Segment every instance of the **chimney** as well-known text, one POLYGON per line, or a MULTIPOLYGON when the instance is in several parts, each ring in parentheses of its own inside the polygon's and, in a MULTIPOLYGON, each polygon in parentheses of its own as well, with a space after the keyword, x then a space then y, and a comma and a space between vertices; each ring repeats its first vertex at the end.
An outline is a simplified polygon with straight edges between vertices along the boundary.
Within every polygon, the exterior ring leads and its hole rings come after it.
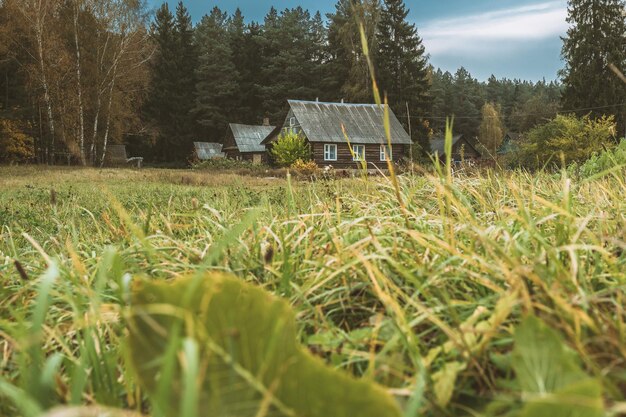
POLYGON ((263 126, 270 126, 270 121, 268 117, 265 117, 263 120, 263 126))
POLYGON ((341 101, 342 104, 344 104, 344 98, 342 98, 341 101))
POLYGON ((319 97, 316 97, 316 102, 319 102, 319 97))

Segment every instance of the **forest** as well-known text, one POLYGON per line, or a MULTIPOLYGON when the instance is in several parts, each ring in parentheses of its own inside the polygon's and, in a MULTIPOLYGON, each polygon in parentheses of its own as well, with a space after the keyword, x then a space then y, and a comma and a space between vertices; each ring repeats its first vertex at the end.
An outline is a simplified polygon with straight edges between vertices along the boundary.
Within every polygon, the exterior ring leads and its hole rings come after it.
MULTIPOLYGON (((625 119, 618 104, 626 101, 626 88, 611 74, 596 79, 615 78, 598 87, 603 93, 589 95, 587 79, 576 79, 583 71, 575 69, 577 57, 568 55, 566 43, 563 50, 566 66, 558 80, 531 81, 492 77, 480 82, 464 67, 452 73, 432 66, 417 27, 408 20, 409 11, 403 0, 338 0, 334 12, 325 16, 298 7, 281 10, 271 7, 262 22, 248 21, 238 8, 232 15, 216 7, 195 24, 182 1, 172 11, 166 2, 153 12, 140 0, 3 0, 0 5, 0 123, 5 162, 57 163, 68 155, 76 165, 102 165, 109 143, 124 143, 133 152, 156 164, 185 164, 190 157, 194 141, 221 142, 229 122, 258 124, 267 116, 273 124, 281 124, 287 111, 286 99, 357 102, 372 102, 371 76, 362 48, 358 22, 364 23, 365 36, 375 64, 375 76, 390 105, 424 153, 429 150, 429 139, 443 131, 447 117, 455 117, 455 132, 478 140, 480 126, 485 117, 499 119, 501 131, 524 132, 555 117, 559 111, 616 115, 620 129, 625 119), (484 116, 487 103, 492 111, 484 116)), ((619 24, 621 1, 607 0, 603 10, 609 21, 619 21, 613 30, 618 40, 611 53, 616 63, 626 62, 619 24)), ((566 40, 588 30, 579 24, 566 40)), ((581 0, 571 2, 571 13, 580 4, 589 3, 581 0)))

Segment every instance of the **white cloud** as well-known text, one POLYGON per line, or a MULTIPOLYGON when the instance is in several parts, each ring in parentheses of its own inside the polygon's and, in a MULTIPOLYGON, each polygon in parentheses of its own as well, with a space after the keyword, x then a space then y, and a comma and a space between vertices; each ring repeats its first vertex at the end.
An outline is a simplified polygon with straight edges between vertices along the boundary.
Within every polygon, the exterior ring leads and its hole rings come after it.
POLYGON ((509 52, 515 46, 528 46, 529 43, 557 37, 564 34, 569 26, 566 21, 567 13, 567 0, 553 0, 531 5, 460 17, 431 21, 419 28, 429 53, 433 55, 470 55, 490 56, 496 53, 509 52))

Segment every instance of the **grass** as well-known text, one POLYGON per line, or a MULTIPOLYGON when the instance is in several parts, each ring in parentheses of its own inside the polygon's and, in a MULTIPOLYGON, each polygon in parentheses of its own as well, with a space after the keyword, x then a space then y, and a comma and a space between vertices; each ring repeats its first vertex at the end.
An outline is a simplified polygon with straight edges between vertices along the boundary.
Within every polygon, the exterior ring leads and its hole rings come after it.
POLYGON ((226 271, 288 300, 297 313, 299 340, 330 365, 381 384, 396 396, 407 416, 497 415, 486 407, 495 400, 513 403, 525 400, 512 383, 516 376, 502 364, 513 349, 513 334, 523 315, 534 314, 557 331, 578 358, 587 374, 601 381, 608 415, 618 415, 626 406, 626 314, 623 307, 626 284, 626 187, 623 172, 585 181, 559 174, 493 173, 398 176, 397 189, 387 178, 347 179, 302 183, 188 171, 144 170, 73 170, 38 168, 0 168, 0 415, 40 415, 43 410, 63 404, 112 406, 148 414, 149 406, 128 365, 124 314, 128 305, 128 283, 133 275, 146 275, 156 280, 168 280, 202 269, 226 271))

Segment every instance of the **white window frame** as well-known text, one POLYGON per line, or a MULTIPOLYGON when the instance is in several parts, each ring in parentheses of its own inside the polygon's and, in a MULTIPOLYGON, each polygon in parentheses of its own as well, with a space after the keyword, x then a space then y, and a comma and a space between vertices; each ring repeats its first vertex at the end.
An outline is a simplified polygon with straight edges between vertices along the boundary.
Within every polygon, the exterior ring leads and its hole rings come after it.
POLYGON ((391 146, 385 145, 380 145, 380 161, 384 161, 385 162, 389 161, 393 161, 393 150, 391 146), (388 153, 386 152, 389 151, 388 153))
POLYGON ((352 148, 353 157, 353 161, 357 162, 361 162, 366 160, 365 145, 353 145, 352 148))
POLYGON ((296 122, 296 117, 292 117, 294 116, 290 117, 289 121, 289 125, 290 127, 294 127, 295 126, 297 121, 296 122))
POLYGON ((324 161, 337 161, 337 145, 335 144, 324 144, 324 161), (334 153, 334 157, 332 159, 331 156, 331 149, 333 149, 332 153, 334 153))

